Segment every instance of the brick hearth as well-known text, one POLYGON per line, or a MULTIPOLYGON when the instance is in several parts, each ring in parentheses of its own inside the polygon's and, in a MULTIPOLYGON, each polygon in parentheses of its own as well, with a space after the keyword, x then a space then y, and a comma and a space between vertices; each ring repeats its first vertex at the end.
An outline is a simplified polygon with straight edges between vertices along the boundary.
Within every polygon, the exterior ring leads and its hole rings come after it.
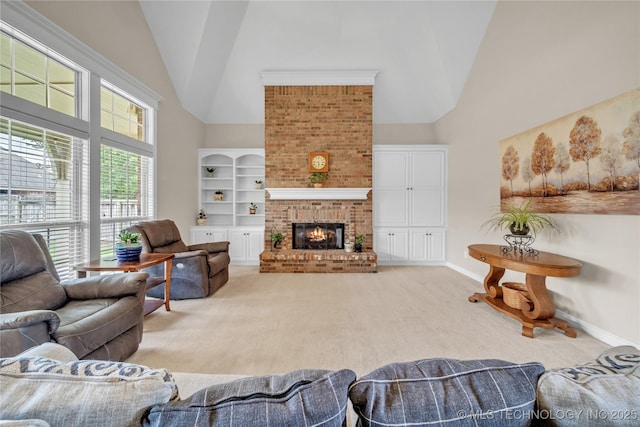
POLYGON ((322 251, 300 250, 280 250, 278 251, 264 251, 261 257, 260 272, 264 273, 277 272, 302 273, 368 273, 377 271, 377 254, 373 252, 351 253, 347 253, 342 250, 326 250, 322 251))
MULTIPOLYGON (((323 186, 346 188, 372 188, 372 86, 265 86, 265 188, 306 188, 310 173, 308 169, 308 156, 309 152, 324 151, 329 152, 329 177, 323 186)), ((372 196, 370 191, 366 199, 358 200, 273 200, 267 192, 265 203, 265 250, 260 257, 260 272, 375 272, 377 268, 377 256, 372 250, 373 243, 372 224, 372 196), (345 224, 345 236, 347 241, 354 242, 356 234, 365 234, 363 253, 347 253, 341 250, 293 250, 291 240, 291 222, 341 222, 345 224), (270 234, 273 229, 285 234, 281 250, 271 248, 270 234)))

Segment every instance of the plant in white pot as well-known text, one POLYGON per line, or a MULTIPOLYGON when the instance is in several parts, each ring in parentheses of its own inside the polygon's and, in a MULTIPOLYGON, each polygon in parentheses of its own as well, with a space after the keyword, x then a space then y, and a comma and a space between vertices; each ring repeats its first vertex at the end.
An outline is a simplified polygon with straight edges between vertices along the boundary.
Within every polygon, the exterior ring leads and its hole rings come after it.
POLYGON ((530 233, 535 237, 537 232, 547 227, 556 229, 553 219, 547 215, 530 211, 531 200, 529 199, 518 207, 514 206, 508 207, 505 212, 498 212, 492 215, 490 219, 483 224, 483 227, 487 227, 497 231, 501 229, 508 229, 512 235, 527 235, 530 233))
POLYGON ((199 212, 197 215, 196 220, 196 224, 198 225, 202 225, 206 224, 207 220, 207 216, 205 211, 202 209, 201 208, 199 212))
POLYGON ((120 231, 118 237, 119 241, 115 245, 116 258, 120 261, 132 261, 139 260, 142 249, 142 245, 140 241, 140 233, 133 233, 124 229, 120 231))

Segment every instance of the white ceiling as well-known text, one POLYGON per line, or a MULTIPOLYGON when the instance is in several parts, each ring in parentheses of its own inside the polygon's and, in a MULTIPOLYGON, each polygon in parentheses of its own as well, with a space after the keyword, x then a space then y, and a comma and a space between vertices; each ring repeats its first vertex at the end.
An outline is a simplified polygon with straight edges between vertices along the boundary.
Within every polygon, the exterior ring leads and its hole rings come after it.
POLYGON ((140 4, 179 98, 184 108, 206 123, 264 123, 264 93, 260 72, 272 70, 296 71, 357 70, 378 70, 374 90, 374 123, 432 123, 455 107, 495 7, 496 1, 220 1, 140 0, 140 4))

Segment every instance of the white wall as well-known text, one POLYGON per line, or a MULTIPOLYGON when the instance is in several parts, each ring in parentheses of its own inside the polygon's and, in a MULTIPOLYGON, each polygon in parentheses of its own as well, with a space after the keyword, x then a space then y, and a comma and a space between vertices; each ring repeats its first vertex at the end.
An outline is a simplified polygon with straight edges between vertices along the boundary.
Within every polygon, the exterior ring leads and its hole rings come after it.
MULTIPOLYGON (((465 248, 471 243, 501 243, 501 233, 488 233, 480 227, 499 204, 500 167, 498 150, 500 140, 615 96, 640 86, 640 3, 607 1, 533 2, 501 1, 498 5, 459 102, 454 110, 433 125, 437 143, 449 144, 449 206, 448 263, 481 278, 488 272, 488 266, 464 255, 465 248)), ((536 248, 580 259, 585 265, 578 278, 546 280, 560 311, 583 321, 582 326, 604 339, 640 344, 640 217, 615 215, 553 215, 562 230, 558 235, 542 234, 536 242, 536 248)))
POLYGON ((194 219, 198 209, 197 200, 197 148, 203 146, 205 137, 205 125, 181 107, 143 14, 137 1, 27 1, 28 5, 105 57, 164 98, 160 104, 158 113, 157 164, 157 218, 172 218, 177 224, 184 239, 188 239, 190 225, 194 224, 194 219))

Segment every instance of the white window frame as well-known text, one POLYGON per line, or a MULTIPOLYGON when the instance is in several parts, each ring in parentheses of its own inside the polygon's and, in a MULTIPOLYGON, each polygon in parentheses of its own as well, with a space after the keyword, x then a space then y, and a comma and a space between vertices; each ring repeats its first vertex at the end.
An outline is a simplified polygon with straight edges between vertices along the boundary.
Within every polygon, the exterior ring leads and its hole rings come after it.
MULTIPOLYGON (((128 96, 133 97, 148 107, 146 143, 123 140, 123 136, 102 128, 100 124, 100 96, 89 96, 89 102, 82 104, 77 113, 79 117, 88 118, 88 121, 57 112, 6 93, 2 93, 0 112, 5 117, 89 140, 90 147, 89 174, 90 183, 89 210, 89 259, 97 259, 100 255, 100 146, 105 141, 121 147, 151 156, 154 163, 154 170, 157 170, 156 141, 157 112, 158 104, 163 98, 117 66, 22 2, 15 1, 2 3, 2 20, 28 37, 40 42, 46 41, 46 47, 88 71, 88 78, 81 78, 78 96, 84 94, 99 94, 102 80, 109 82, 128 96)), ((154 195, 157 195, 157 180, 154 176, 154 195)), ((154 196, 153 212, 156 212, 157 197, 154 196)))

